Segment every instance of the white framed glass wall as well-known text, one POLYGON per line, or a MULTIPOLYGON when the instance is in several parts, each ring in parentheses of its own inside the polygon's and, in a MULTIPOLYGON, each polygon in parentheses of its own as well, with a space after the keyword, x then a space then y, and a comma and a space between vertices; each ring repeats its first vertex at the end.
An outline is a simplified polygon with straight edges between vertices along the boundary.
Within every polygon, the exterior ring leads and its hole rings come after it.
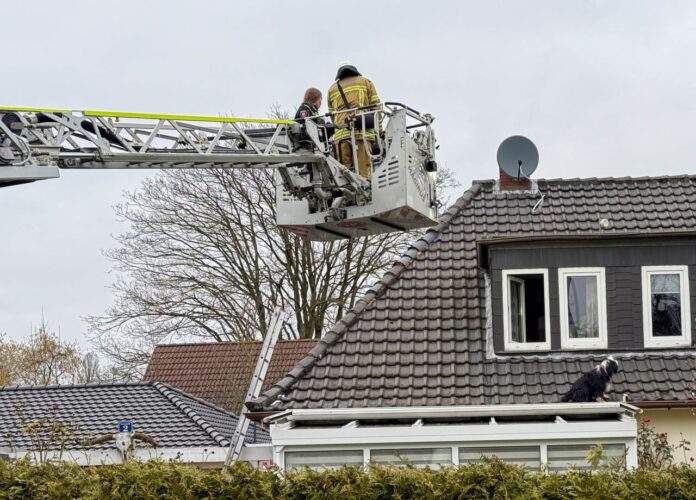
POLYGON ((609 438, 604 440, 592 441, 567 440, 539 443, 493 443, 489 445, 478 443, 455 444, 447 447, 442 443, 436 447, 407 445, 388 448, 373 448, 369 447, 346 449, 319 450, 313 449, 288 449, 280 462, 284 470, 300 470, 306 467, 315 470, 331 470, 345 466, 362 467, 370 464, 437 469, 444 467, 481 463, 486 457, 497 458, 504 462, 525 467, 531 471, 546 470, 550 472, 562 472, 572 468, 576 470, 592 470, 591 465, 587 462, 586 457, 592 446, 601 445, 608 459, 624 459, 624 465, 630 465, 627 461, 632 443, 609 438))
POLYGON ((601 444, 610 456, 625 455, 627 468, 637 467, 637 424, 634 416, 639 409, 625 403, 606 402, 602 403, 561 403, 435 407, 419 407, 357 408, 288 410, 269 418, 274 460, 281 469, 316 468, 334 468, 344 466, 365 466, 371 463, 437 468, 475 462, 486 456, 496 456, 504 461, 526 466, 532 470, 564 470, 567 466, 584 467, 590 464, 580 463, 592 445, 601 444))

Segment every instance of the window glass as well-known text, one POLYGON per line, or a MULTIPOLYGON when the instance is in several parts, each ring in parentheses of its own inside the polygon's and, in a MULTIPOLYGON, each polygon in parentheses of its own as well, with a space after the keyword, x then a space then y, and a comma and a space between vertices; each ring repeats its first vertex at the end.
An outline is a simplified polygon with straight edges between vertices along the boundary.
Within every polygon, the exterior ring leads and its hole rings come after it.
POLYGON ((452 448, 412 448, 410 449, 374 449, 370 451, 370 455, 371 461, 378 464, 401 465, 410 465, 421 468, 426 466, 433 468, 452 464, 452 448))
POLYGON ((316 470, 329 469, 335 469, 344 466, 363 466, 364 460, 362 450, 333 450, 329 451, 307 451, 285 452, 285 468, 288 470, 297 469, 301 469, 306 466, 316 470))
POLYGON ((566 276, 567 296, 567 302, 568 308, 567 313, 568 331, 570 339, 593 338, 599 338, 599 320, 597 276, 586 276, 578 275, 576 276, 566 276))
MULTIPOLYGON (((565 471, 570 468, 581 470, 589 470, 592 468, 587 461, 587 455, 591 447, 595 444, 569 444, 565 445, 549 445, 547 448, 547 458, 548 470, 554 472, 560 472, 565 471)), ((625 466, 625 460, 626 448, 624 444, 602 444, 607 459, 614 459, 623 458, 625 466)))
POLYGON ((682 336, 682 326, 681 322, 682 314, 680 274, 664 273, 666 274, 650 274, 650 302, 652 321, 652 336, 682 336))
POLYGON ((459 463, 463 465, 475 463, 480 463, 484 457, 496 457, 505 462, 525 466, 532 470, 539 470, 541 465, 541 455, 540 446, 495 446, 491 447, 463 447, 459 448, 459 463))

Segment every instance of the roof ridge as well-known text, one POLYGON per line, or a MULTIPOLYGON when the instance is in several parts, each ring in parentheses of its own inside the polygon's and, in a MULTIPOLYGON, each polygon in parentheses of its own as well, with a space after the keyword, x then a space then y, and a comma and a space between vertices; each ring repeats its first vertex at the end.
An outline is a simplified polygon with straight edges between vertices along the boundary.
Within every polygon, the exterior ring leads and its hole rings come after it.
POLYGON ((95 382, 80 384, 41 384, 19 385, 21 384, 0 386, 0 391, 34 390, 58 390, 78 388, 116 387, 127 386, 145 386, 152 385, 153 381, 137 381, 133 382, 95 382))
MULTIPOLYGON (((192 420, 208 434, 218 445, 223 447, 230 445, 230 441, 224 436, 211 424, 203 417, 186 403, 181 397, 182 396, 198 401, 203 401, 180 390, 166 384, 159 382, 152 382, 152 385, 165 397, 171 402, 185 415, 192 420)), ((238 424, 238 417, 231 414, 233 416, 238 424)), ((225 414, 229 413, 223 410, 225 414)), ((208 405, 211 404, 204 402, 208 405)))
POLYGON ((415 257, 432 243, 436 241, 441 232, 448 228, 454 218, 474 197, 481 190, 482 184, 474 181, 471 186, 458 198, 456 202, 443 213, 438 223, 434 228, 430 228, 407 249, 399 260, 394 263, 384 274, 356 303, 319 341, 315 347, 284 377, 275 383, 254 400, 245 404, 252 411, 260 410, 270 402, 289 390, 314 364, 317 360, 321 359, 328 349, 337 343, 347 328, 356 322, 370 303, 383 293, 386 288, 397 280, 404 270, 411 264, 415 257))
POLYGON ((155 380, 152 381, 153 384, 159 384, 167 388, 172 391, 177 392, 181 395, 213 409, 224 413, 230 416, 235 419, 239 419, 238 415, 215 404, 209 401, 191 394, 181 389, 166 383, 155 380))
MULTIPOLYGON (((154 349, 176 346, 202 346, 225 345, 257 344, 262 345, 263 341, 261 340, 251 340, 249 341, 228 341, 206 342, 191 342, 173 343, 157 344, 154 349)), ((279 339, 276 344, 287 343, 316 342, 319 340, 315 338, 313 339, 279 339)))
MULTIPOLYGON (((695 179, 696 179, 696 174, 667 174, 669 175, 651 176, 627 176, 615 177, 611 176, 601 177, 587 177, 557 178, 532 178, 533 181, 538 182, 557 182, 571 183, 592 181, 593 182, 622 181, 638 181, 661 180, 695 179)), ((490 184, 498 182, 497 179, 484 179, 482 180, 474 180, 473 183, 478 184, 490 184)))

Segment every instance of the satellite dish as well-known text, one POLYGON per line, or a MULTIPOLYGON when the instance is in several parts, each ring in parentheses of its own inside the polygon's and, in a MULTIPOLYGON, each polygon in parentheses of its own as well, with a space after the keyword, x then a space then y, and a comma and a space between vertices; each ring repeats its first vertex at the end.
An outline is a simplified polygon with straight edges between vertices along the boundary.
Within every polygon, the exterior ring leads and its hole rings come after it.
POLYGON ((539 160, 538 150, 533 142, 524 136, 511 136, 503 141, 500 145, 497 152, 497 161, 501 170, 511 177, 517 180, 530 176, 536 170, 539 160))

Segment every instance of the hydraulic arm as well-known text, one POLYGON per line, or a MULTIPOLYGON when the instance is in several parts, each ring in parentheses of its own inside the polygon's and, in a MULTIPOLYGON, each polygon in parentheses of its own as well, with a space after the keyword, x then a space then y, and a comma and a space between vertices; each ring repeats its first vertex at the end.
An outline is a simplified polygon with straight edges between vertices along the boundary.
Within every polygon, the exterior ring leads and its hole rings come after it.
MULTIPOLYGON (((363 178, 337 161, 332 155, 331 130, 322 123, 308 120, 303 124, 288 120, 172 115, 34 108, 0 107, 0 187, 58 177, 60 169, 257 168, 276 168, 278 204, 292 204, 292 219, 279 224, 312 239, 331 239, 432 225, 434 217, 434 192, 423 176, 434 164, 434 138, 430 129, 430 118, 400 105, 394 105, 386 111, 378 113, 380 121, 386 117, 397 126, 380 130, 373 162, 375 175, 393 148, 392 161, 410 146, 414 148, 414 154, 403 158, 399 168, 415 170, 409 163, 418 162, 420 189, 427 191, 428 221, 418 219, 404 225, 392 224, 387 216, 379 227, 367 228, 366 224, 347 224, 353 217, 350 208, 374 205, 375 188, 373 180, 363 178), (426 129, 412 136, 406 123, 408 116, 418 121, 416 126, 426 129), (323 224, 328 231, 315 228, 323 224)), ((394 173, 384 181, 394 182, 394 173)), ((392 208, 402 208, 404 204, 397 204, 392 208)))

